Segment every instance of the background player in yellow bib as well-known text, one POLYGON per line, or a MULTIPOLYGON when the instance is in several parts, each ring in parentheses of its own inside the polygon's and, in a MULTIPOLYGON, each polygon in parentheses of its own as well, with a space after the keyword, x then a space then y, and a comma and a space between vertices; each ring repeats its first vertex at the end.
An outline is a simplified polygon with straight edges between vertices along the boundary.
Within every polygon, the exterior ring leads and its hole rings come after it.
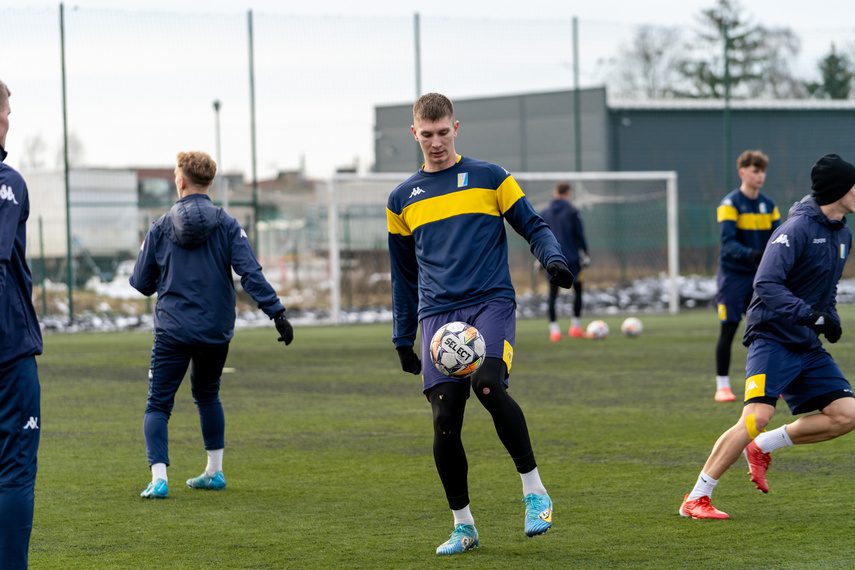
POLYGON ((714 400, 720 402, 730 402, 736 400, 730 387, 729 374, 732 343, 742 317, 746 311, 753 292, 752 283, 768 239, 780 222, 780 214, 773 201, 759 191, 764 183, 769 160, 767 156, 758 150, 747 150, 739 156, 737 163, 741 186, 728 194, 717 207, 717 218, 720 228, 721 247, 717 277, 717 305, 720 324, 720 334, 716 347, 716 389, 714 400))

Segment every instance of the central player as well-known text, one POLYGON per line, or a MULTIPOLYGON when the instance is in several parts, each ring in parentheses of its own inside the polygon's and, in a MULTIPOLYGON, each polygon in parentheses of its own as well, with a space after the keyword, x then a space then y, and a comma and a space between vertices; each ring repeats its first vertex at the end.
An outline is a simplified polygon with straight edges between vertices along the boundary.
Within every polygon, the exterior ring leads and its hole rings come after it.
POLYGON ((391 193, 387 206, 394 325, 393 338, 404 372, 423 375, 423 391, 432 406, 434 433, 433 454, 455 524, 450 539, 437 548, 437 554, 456 554, 479 546, 479 538, 469 506, 467 461, 461 438, 465 405, 471 388, 492 417, 497 433, 521 475, 526 512, 524 530, 527 537, 542 534, 552 527, 552 502, 539 476, 523 412, 507 391, 515 337, 515 292, 510 278, 505 220, 529 242, 532 252, 552 276, 551 281, 565 288, 571 287, 574 278, 548 225, 537 215, 513 177, 500 166, 459 156, 453 144, 459 128, 450 99, 432 92, 423 96, 414 104, 412 132, 424 155, 424 166, 391 193), (454 379, 440 374, 426 356, 423 363, 413 349, 419 322, 421 326, 421 355, 428 355, 428 343, 440 326, 452 321, 464 321, 478 328, 487 343, 485 363, 470 379, 454 379))

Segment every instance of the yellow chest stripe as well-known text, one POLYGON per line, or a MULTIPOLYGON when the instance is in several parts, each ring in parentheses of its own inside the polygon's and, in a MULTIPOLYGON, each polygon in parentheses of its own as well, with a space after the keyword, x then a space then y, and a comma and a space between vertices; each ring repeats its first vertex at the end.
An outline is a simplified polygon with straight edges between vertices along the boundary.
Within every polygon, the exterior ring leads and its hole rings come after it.
POLYGON ((465 214, 484 214, 494 216, 500 216, 496 190, 479 188, 470 188, 445 195, 421 200, 404 208, 401 215, 402 220, 411 233, 419 227, 426 224, 465 214))

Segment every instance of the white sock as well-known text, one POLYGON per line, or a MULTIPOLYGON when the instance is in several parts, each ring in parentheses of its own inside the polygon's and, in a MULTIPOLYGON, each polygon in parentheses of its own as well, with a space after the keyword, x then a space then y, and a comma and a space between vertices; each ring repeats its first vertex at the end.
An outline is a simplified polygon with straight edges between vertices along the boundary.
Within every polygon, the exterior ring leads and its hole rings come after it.
POLYGON ((223 449, 219 449, 217 450, 207 450, 208 463, 205 470, 207 475, 213 475, 217 472, 222 470, 223 449))
POLYGON ((534 468, 533 470, 527 473, 521 474, 520 473, 523 485, 523 495, 526 496, 530 494, 543 495, 548 494, 540 479, 537 468, 534 468))
POLYGON ((789 437, 786 430, 786 424, 771 431, 763 432, 754 439, 757 446, 766 454, 781 448, 794 445, 792 441, 789 437))
POLYGON ((551 333, 558 332, 561 330, 559 325, 556 321, 552 321, 549 325, 550 331, 551 333))
POLYGON ((167 467, 165 463, 156 463, 151 465, 152 479, 152 483, 156 483, 157 479, 163 479, 164 481, 168 481, 167 476, 167 467))
POLYGON ((725 388, 730 388, 729 375, 721 376, 716 375, 716 380, 717 390, 725 388))
POLYGON ((710 497, 713 490, 719 481, 711 478, 702 471, 699 476, 697 481, 692 491, 688 496, 688 500, 696 500, 704 496, 710 497))
POLYGON ((572 324, 571 322, 572 327, 579 328, 580 328, 580 318, 574 316, 572 319, 572 324))
POLYGON ((474 519, 470 511, 469 504, 463 508, 456 510, 452 510, 454 517, 454 521, 455 525, 459 524, 463 524, 474 525, 474 519))

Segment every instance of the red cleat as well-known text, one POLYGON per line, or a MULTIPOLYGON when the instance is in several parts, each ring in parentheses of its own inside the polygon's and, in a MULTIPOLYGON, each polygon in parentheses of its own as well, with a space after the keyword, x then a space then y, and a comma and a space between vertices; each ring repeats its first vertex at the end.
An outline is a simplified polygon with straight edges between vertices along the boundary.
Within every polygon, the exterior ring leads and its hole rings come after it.
POLYGON ((591 334, 584 330, 580 327, 571 327, 568 332, 568 335, 572 338, 593 338, 593 334, 591 334))
POLYGON ((550 340, 553 342, 557 342, 561 340, 562 339, 562 335, 560 331, 554 331, 550 333, 550 340))
POLYGON ((689 495, 687 493, 678 513, 684 517, 689 517, 695 519, 730 519, 729 515, 715 508, 711 505, 709 496, 703 496, 696 500, 690 501, 688 499, 689 495))
POLYGON ((736 400, 735 396, 730 387, 726 388, 722 388, 717 390, 715 394, 714 398, 716 402, 732 402, 736 400))
POLYGON ((772 460, 771 455, 762 451, 753 440, 746 446, 743 452, 748 464, 752 482, 756 483, 756 489, 760 490, 764 493, 768 493, 769 489, 766 477, 766 472, 772 460))

